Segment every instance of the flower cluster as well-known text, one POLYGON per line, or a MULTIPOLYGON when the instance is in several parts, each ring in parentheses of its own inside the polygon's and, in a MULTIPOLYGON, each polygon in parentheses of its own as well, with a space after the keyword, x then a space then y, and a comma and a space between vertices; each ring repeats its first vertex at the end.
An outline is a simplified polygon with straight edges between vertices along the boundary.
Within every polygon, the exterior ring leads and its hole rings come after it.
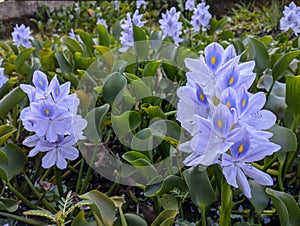
POLYGON ((32 45, 30 41, 32 38, 30 30, 30 27, 25 27, 25 25, 23 24, 20 26, 16 25, 13 32, 12 31, 13 44, 18 47, 22 46, 26 48, 30 48, 32 45))
POLYGON ((284 8, 284 12, 283 10, 284 17, 281 18, 280 23, 280 29, 284 31, 289 31, 287 30, 292 29, 295 35, 298 36, 298 33, 300 33, 300 7, 297 7, 294 2, 291 2, 288 7, 286 5, 284 8))
POLYGON ((141 6, 143 6, 143 9, 146 9, 148 2, 147 2, 144 0, 137 0, 136 3, 136 8, 139 9, 140 9, 141 6))
POLYGON ((208 10, 210 6, 206 6, 204 1, 203 3, 199 3, 195 9, 194 9, 191 23, 193 26, 193 30, 198 32, 199 30, 200 32, 200 28, 204 31, 207 29, 205 28, 209 28, 209 22, 212 16, 211 15, 208 10))
POLYGON ((120 40, 123 47, 119 50, 122 52, 128 51, 127 50, 128 48, 133 46, 134 44, 133 25, 133 24, 138 27, 140 27, 144 26, 145 23, 146 22, 141 20, 143 16, 141 13, 140 15, 138 10, 136 10, 133 15, 132 20, 130 13, 127 13, 126 15, 126 19, 124 20, 123 21, 121 25, 122 30, 120 40))
POLYGON ((267 174, 253 167, 250 163, 262 159, 267 155, 271 155, 280 149, 280 146, 269 141, 272 133, 264 131, 274 125, 276 118, 274 114, 267 110, 262 110, 266 100, 265 94, 262 92, 252 94, 247 91, 255 79, 256 75, 253 71, 255 65, 254 61, 239 63, 240 56, 236 56, 234 48, 231 44, 225 50, 219 43, 211 43, 204 49, 204 55, 197 59, 186 58, 185 61, 186 66, 190 71, 186 73, 187 79, 187 84, 178 89, 177 94, 179 98, 177 118, 181 124, 191 135, 192 139, 179 145, 179 150, 192 153, 185 159, 184 164, 188 166, 220 164, 223 170, 223 173, 228 183, 237 188, 238 184, 246 197, 251 198, 250 186, 245 175, 247 175, 263 185, 272 185, 272 178, 267 174))
POLYGON ((195 6, 195 0, 187 0, 185 3, 185 10, 189 11, 193 11, 195 6))
POLYGON ((166 14, 162 13, 162 19, 159 20, 161 30, 163 31, 163 38, 168 37, 172 37, 173 40, 176 45, 177 45, 184 40, 178 36, 182 35, 181 34, 182 24, 183 23, 179 22, 180 12, 176 12, 176 8, 174 7, 173 7, 165 13, 166 14))
POLYGON ((97 18, 96 24, 99 25, 97 24, 101 24, 104 25, 107 29, 108 27, 108 26, 105 19, 99 18, 97 18))
POLYGON ((78 150, 73 145, 79 140, 84 138, 82 130, 87 126, 87 121, 77 114, 77 109, 80 102, 76 94, 69 94, 70 90, 70 82, 67 82, 62 85, 60 85, 56 75, 51 81, 49 85, 46 75, 43 72, 36 70, 33 75, 33 82, 34 86, 23 84, 20 85, 21 89, 27 94, 30 102, 30 106, 25 108, 21 112, 20 117, 25 129, 31 132, 35 132, 35 134, 25 139, 23 144, 29 147, 34 147, 29 153, 30 157, 34 156, 39 152, 48 152, 42 159, 42 165, 44 168, 48 168, 56 164, 58 168, 63 169, 67 167, 66 159, 73 160, 77 158, 79 154, 78 150))
POLYGON ((83 42, 81 38, 80 39, 80 35, 75 35, 73 28, 71 28, 71 31, 69 33, 69 37, 73 39, 78 41, 79 43, 83 44, 83 42))

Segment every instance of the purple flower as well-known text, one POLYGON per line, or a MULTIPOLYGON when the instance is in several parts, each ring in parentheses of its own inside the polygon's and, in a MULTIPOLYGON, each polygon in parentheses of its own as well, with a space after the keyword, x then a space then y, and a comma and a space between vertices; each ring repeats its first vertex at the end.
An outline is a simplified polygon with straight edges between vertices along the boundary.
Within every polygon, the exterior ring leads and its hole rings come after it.
POLYGON ((289 31, 287 30, 292 29, 295 35, 298 36, 298 33, 300 33, 300 7, 297 7, 294 2, 291 2, 289 6, 285 6, 284 11, 283 10, 284 17, 281 18, 280 23, 280 29, 284 31, 289 31))
POLYGON ((121 25, 122 30, 120 40, 123 47, 119 50, 122 52, 128 51, 127 50, 128 48, 133 46, 134 44, 133 25, 140 27, 144 26, 145 23, 146 22, 141 20, 143 16, 141 13, 140 15, 138 10, 136 10, 133 15, 133 16, 132 20, 131 17, 130 13, 127 13, 126 15, 126 19, 124 20, 123 21, 121 25))
POLYGON ((163 38, 167 37, 171 37, 176 45, 177 45, 184 40, 178 36, 182 35, 181 34, 182 24, 183 23, 179 22, 180 12, 176 12, 176 11, 175 7, 173 7, 169 10, 166 11, 168 12, 162 14, 162 19, 159 20, 161 30, 163 31, 163 38))
POLYGON ((77 40, 79 43, 83 44, 84 43, 81 38, 80 35, 75 35, 73 28, 71 28, 71 31, 69 33, 69 37, 73 39, 73 40, 77 40))
POLYGON ((8 80, 9 79, 4 76, 4 68, 0 68, 0 89, 8 80))
POLYGON ((32 47, 31 41, 29 40, 33 38, 30 36, 31 32, 30 31, 30 27, 25 27, 25 25, 23 24, 19 27, 17 24, 16 27, 14 29, 13 33, 12 31, 13 44, 18 47, 22 46, 26 48, 28 48, 32 47))
POLYGON ((185 3, 185 10, 192 11, 194 10, 195 4, 195 0, 187 0, 185 3))
POLYGON ((97 18, 97 22, 96 23, 97 25, 100 24, 104 25, 107 29, 108 27, 108 26, 105 19, 99 18, 97 18))
POLYGON ((64 169, 67 167, 67 163, 66 159, 71 160, 75 160, 79 155, 79 153, 77 149, 73 146, 76 142, 76 139, 72 136, 58 136, 53 143, 46 140, 40 139, 39 140, 37 136, 34 135, 24 140, 24 144, 31 147, 36 147, 29 152, 29 157, 33 157, 34 156, 40 152, 47 152, 45 156, 44 156, 42 160, 42 164, 43 168, 49 168, 55 165, 60 169, 64 169))
POLYGON ((206 6, 204 1, 203 3, 198 4, 196 8, 194 9, 191 23, 193 26, 193 30, 196 31, 200 31, 200 27, 204 32, 208 27, 209 29, 209 22, 212 16, 211 15, 208 10, 210 6, 206 6))
POLYGON ((149 2, 147 2, 144 0, 136 0, 136 8, 139 9, 140 9, 140 8, 143 4, 143 8, 146 9, 146 7, 148 3, 149 2))

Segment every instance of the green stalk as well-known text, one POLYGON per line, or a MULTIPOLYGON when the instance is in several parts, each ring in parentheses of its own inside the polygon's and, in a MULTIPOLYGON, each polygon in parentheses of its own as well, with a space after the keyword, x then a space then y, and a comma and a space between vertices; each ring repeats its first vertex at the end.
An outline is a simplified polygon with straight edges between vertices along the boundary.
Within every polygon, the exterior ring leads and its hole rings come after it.
POLYGON ((14 193, 20 200, 22 200, 23 203, 31 209, 37 209, 37 207, 26 198, 15 189, 10 183, 11 182, 7 182, 7 185, 10 191, 14 193))
POLYGON ((227 183, 225 178, 223 176, 221 184, 221 207, 220 220, 219 224, 222 225, 230 226, 231 224, 231 219, 232 201, 232 193, 230 185, 227 183))
POLYGON ((40 201, 41 200, 45 207, 49 210, 54 213, 58 212, 57 211, 46 199, 46 198, 43 197, 36 189, 26 174, 24 172, 24 176, 27 183, 31 189, 37 197, 40 201))
POLYGON ((35 225, 39 226, 41 225, 45 225, 46 222, 43 222, 36 220, 28 218, 26 218, 19 216, 4 212, 0 212, 0 216, 9 218, 17 220, 17 221, 25 223, 29 225, 35 225))
POLYGON ((75 190, 76 194, 78 194, 79 188, 81 183, 83 171, 84 163, 84 159, 81 159, 80 167, 78 176, 76 185, 76 189, 75 190))
POLYGON ((206 218, 206 208, 204 207, 201 208, 200 206, 201 216, 201 218, 202 226, 206 226, 207 225, 206 218))
POLYGON ((54 170, 55 172, 55 177, 56 183, 59 193, 60 197, 64 197, 64 194, 62 180, 62 171, 55 166, 54 170))

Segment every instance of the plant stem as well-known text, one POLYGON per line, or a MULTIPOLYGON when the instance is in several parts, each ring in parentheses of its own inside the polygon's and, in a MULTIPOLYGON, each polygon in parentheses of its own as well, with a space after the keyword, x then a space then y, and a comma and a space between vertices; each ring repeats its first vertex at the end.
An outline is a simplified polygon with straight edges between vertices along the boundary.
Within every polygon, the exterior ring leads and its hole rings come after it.
POLYGON ((221 187, 221 206, 220 221, 220 225, 224 225, 228 226, 231 225, 231 219, 232 201, 232 193, 230 185, 229 185, 224 177, 222 178, 221 187))
POLYGON ((201 208, 200 206, 201 214, 201 218, 202 226, 206 226, 207 225, 206 220, 206 213, 205 209, 207 208, 203 207, 201 208))
POLYGON ((37 207, 26 198, 15 189, 10 183, 11 182, 7 182, 7 185, 11 192, 12 192, 21 200, 22 200, 23 203, 31 209, 37 209, 37 207))
POLYGON ((19 216, 4 212, 0 212, 0 216, 6 217, 9 218, 14 219, 20 222, 23 222, 29 225, 35 225, 39 226, 41 225, 45 225, 46 222, 42 222, 37 220, 26 218, 19 216))
POLYGON ((55 172, 55 177, 56 183, 59 193, 60 197, 64 197, 64 194, 62 180, 62 171, 55 166, 54 170, 55 172))
POLYGON ((31 189, 40 201, 40 198, 42 202, 46 208, 54 213, 58 212, 57 211, 46 199, 46 198, 43 197, 36 189, 26 174, 24 172, 24 176, 27 183, 31 189))
POLYGON ((82 178, 84 163, 84 159, 81 159, 80 167, 78 176, 76 186, 75 192, 78 193, 82 178))

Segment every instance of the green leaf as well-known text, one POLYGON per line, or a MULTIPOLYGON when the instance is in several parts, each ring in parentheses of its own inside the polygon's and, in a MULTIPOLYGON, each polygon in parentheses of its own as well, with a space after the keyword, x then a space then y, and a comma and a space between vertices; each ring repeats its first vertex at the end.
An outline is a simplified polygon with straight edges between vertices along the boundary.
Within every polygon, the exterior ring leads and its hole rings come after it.
POLYGON ((180 191, 185 192, 187 191, 187 186, 182 178, 179 177, 174 175, 169 175, 162 181, 161 182, 148 185, 145 189, 144 195, 147 197, 153 197, 168 193, 169 192, 175 188, 178 188, 180 191))
POLYGON ((53 214, 45 210, 30 210, 28 211, 23 212, 23 215, 30 216, 28 215, 33 216, 42 217, 52 220, 54 223, 56 219, 56 216, 53 214))
MULTIPOLYGON (((115 59, 114 56, 109 48, 105 46, 94 46, 94 47, 100 54, 102 58, 101 59, 101 63, 103 60, 104 66, 105 67, 107 67, 109 71, 111 70, 114 65, 114 63, 118 63, 114 61, 116 60, 115 59)), ((114 71, 113 69, 112 71, 114 71)), ((117 71, 116 69, 115 71, 117 71)))
POLYGON ((252 196, 249 200, 253 206, 255 210, 260 215, 266 208, 269 202, 269 198, 265 192, 265 187, 259 184, 254 180, 250 180, 249 183, 251 190, 252 196))
POLYGON ((102 193, 96 190, 93 190, 89 192, 79 196, 79 198, 84 199, 90 200, 91 201, 95 204, 90 206, 94 214, 100 219, 101 219, 104 224, 105 225, 109 226, 113 225, 113 223, 116 213, 116 208, 114 203, 109 197, 102 193))
POLYGON ((134 151, 128 151, 122 155, 122 158, 129 162, 133 165, 137 165, 138 167, 139 163, 136 163, 137 160, 142 159, 146 160, 149 163, 151 163, 151 161, 147 156, 140 152, 134 151))
POLYGON ((107 104, 102 105, 102 106, 95 108, 88 112, 86 119, 88 123, 87 127, 85 128, 84 133, 87 139, 88 139, 93 143, 95 143, 102 139, 104 126, 104 122, 105 116, 109 109, 109 105, 107 104))
POLYGON ((65 55, 63 51, 59 51, 54 54, 61 70, 64 74, 68 75, 73 71, 72 66, 72 65, 69 61, 65 55))
POLYGON ((270 62, 270 58, 265 45, 259 40, 255 38, 249 38, 249 60, 255 60, 255 72, 259 74, 260 74, 269 66, 270 62))
POLYGON ((127 80, 126 79, 121 73, 117 72, 116 72, 111 75, 111 77, 104 83, 103 88, 103 96, 104 100, 108 102, 111 106, 112 105, 117 97, 121 97, 121 96, 123 93, 127 84, 127 80))
POLYGON ((155 76, 158 68, 160 66, 160 62, 158 61, 152 61, 154 62, 150 62, 146 64, 144 69, 143 72, 142 77, 151 76, 155 76))
POLYGON ((192 200, 194 204, 202 209, 211 204, 215 199, 215 192, 213 189, 208 177, 206 169, 205 169, 198 167, 193 167, 184 171, 183 170, 183 174, 188 187, 189 187, 190 192, 192 200))
POLYGON ((15 59, 15 64, 17 73, 22 73, 22 66, 23 66, 25 62, 33 51, 36 49, 34 48, 29 48, 22 50, 17 56, 16 61, 15 59))
POLYGON ((272 73, 274 80, 278 80, 285 75, 286 72, 289 66, 290 62, 294 59, 300 54, 300 50, 298 50, 291 52, 287 53, 279 58, 275 63, 272 69, 272 73))
POLYGON ((0 42, 0 47, 6 52, 10 52, 9 47, 10 46, 5 43, 1 41, 0 42))
POLYGON ((135 129, 140 125, 141 121, 141 116, 138 112, 134 111, 128 111, 124 112, 120 115, 112 115, 112 123, 115 133, 118 137, 119 139, 128 135, 131 131, 135 129))
POLYGON ((78 52, 76 52, 75 55, 75 66, 76 70, 79 69, 83 70, 87 70, 92 63, 95 62, 96 58, 86 57, 82 57, 82 54, 78 52))
POLYGON ((284 192, 277 191, 269 188, 268 189, 267 187, 266 192, 268 194, 272 201, 278 213, 280 221, 280 225, 292 226, 299 225, 300 219, 300 209, 294 198, 290 195, 284 192))
POLYGON ((151 49, 156 50, 157 50, 161 47, 162 43, 162 31, 160 30, 155 30, 151 33, 150 38, 150 43, 151 49))
POLYGON ((80 37, 84 43, 84 45, 83 45, 86 51, 87 56, 92 57, 94 56, 94 47, 93 49, 94 44, 91 34, 88 33, 80 29, 75 29, 75 33, 80 35, 80 37))
POLYGON ((161 212, 153 222, 151 225, 152 226, 168 226, 173 225, 173 223, 177 214, 177 210, 165 210, 161 212))
POLYGON ((135 53, 136 51, 139 60, 142 61, 146 59, 148 55, 149 47, 149 41, 147 41, 147 37, 143 29, 133 24, 134 45, 135 53))
POLYGON ((11 198, 0 198, 0 210, 3 211, 14 212, 18 209, 18 205, 17 201, 11 198))
POLYGON ((110 42, 111 42, 109 33, 106 28, 103 24, 98 24, 97 26, 99 37, 99 45, 105 46, 108 47, 110 46, 110 42))
POLYGON ((300 103, 299 99, 300 93, 300 75, 298 76, 287 76, 286 81, 286 104, 287 104, 290 111, 291 112, 295 115, 293 116, 300 116, 300 103))
POLYGON ((84 210, 81 210, 72 221, 72 226, 97 226, 96 222, 88 222, 85 218, 85 214, 84 210))
POLYGON ((16 130, 14 127, 5 125, 1 125, 0 128, 0 145, 1 147, 4 143, 16 130))
POLYGON ((55 60, 55 56, 56 50, 52 50, 54 51, 50 51, 40 57, 40 62, 43 67, 44 70, 49 71, 55 71, 56 67, 55 62, 56 62, 55 60))
POLYGON ((9 181, 13 176, 17 175, 22 172, 27 161, 26 162, 26 157, 21 148, 14 144, 7 144, 6 146, 1 148, 2 151, 5 152, 8 158, 7 157, 8 160, 7 165, 3 164, 0 164, 0 168, 2 168, 6 173, 9 181))
POLYGON ((273 135, 270 139, 270 141, 277 144, 281 146, 281 149, 277 152, 278 156, 282 155, 286 155, 286 153, 291 151, 293 152, 297 150, 297 139, 295 133, 291 130, 285 127, 274 125, 273 127, 268 130, 269 131, 273 133, 273 135))
POLYGON ((73 54, 76 54, 74 53, 78 52, 82 53, 82 49, 77 41, 69 37, 63 37, 62 39, 62 43, 66 45, 73 54))
POLYGON ((17 81, 17 79, 15 78, 10 78, 0 89, 0 100, 8 93, 10 89, 16 85, 17 81))
POLYGON ((0 112, 0 116, 2 119, 6 119, 8 112, 13 108, 22 100, 23 100, 26 95, 25 94, 20 88, 21 87, 16 87, 9 93, 0 100, 0 107, 1 111, 0 112))
POLYGON ((170 194, 163 194, 162 196, 158 197, 159 202, 162 207, 166 210, 166 209, 173 210, 178 210, 178 206, 177 197, 174 196, 176 195, 170 194))
POLYGON ((145 97, 149 97, 153 95, 152 94, 151 90, 147 85, 144 80, 137 78, 137 79, 130 82, 130 87, 134 97, 138 100, 139 100, 145 97))
MULTIPOLYGON (((147 224, 145 220, 141 217, 138 215, 131 213, 128 213, 124 214, 124 216, 128 226, 147 226, 147 224)), ((120 216, 114 223, 114 226, 123 226, 121 222, 120 216)))

